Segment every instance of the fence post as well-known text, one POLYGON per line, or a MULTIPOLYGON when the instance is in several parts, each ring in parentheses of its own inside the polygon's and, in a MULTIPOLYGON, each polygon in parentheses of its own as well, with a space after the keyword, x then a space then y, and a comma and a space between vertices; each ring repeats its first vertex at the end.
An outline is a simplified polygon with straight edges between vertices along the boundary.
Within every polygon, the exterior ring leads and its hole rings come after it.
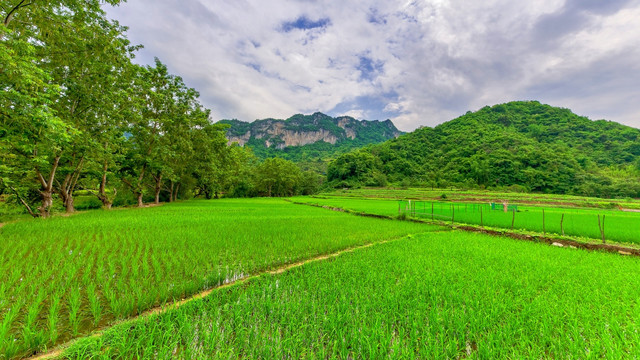
POLYGON ((515 210, 513 210, 512 219, 511 229, 512 231, 514 227, 515 215, 515 210))
POLYGON ((606 214, 605 216, 604 214, 602 220, 602 224, 601 226, 600 218, 600 214, 598 214, 598 224, 601 235, 602 240, 603 244, 606 243, 605 240, 604 223, 606 214))
POLYGON ((546 236, 545 218, 545 211, 543 208, 542 213, 543 217, 542 221, 543 229, 543 236, 546 236))
POLYGON ((452 225, 454 224, 455 210, 455 206, 453 207, 452 218, 452 225))
POLYGON ((433 222, 434 219, 434 205, 432 201, 431 206, 431 218, 433 222))
POLYGON ((564 219, 564 213, 562 213, 560 227, 561 225, 561 232, 562 236, 566 235, 564 233, 563 223, 564 219))

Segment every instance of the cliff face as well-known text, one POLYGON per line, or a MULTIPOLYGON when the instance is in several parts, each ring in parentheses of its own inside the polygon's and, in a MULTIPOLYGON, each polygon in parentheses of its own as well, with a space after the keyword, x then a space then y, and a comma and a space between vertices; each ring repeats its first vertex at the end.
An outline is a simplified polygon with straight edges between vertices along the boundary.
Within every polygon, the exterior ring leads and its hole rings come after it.
POLYGON ((227 138, 230 144, 235 142, 242 146, 248 144, 253 147, 262 146, 269 148, 281 150, 288 147, 309 145, 322 142, 334 145, 352 142, 359 146, 380 142, 396 137, 402 134, 393 124, 390 120, 382 121, 362 121, 346 116, 334 118, 318 112, 311 115, 295 115, 286 120, 272 119, 257 120, 251 123, 234 120, 223 120, 219 122, 231 125, 227 132, 227 138))

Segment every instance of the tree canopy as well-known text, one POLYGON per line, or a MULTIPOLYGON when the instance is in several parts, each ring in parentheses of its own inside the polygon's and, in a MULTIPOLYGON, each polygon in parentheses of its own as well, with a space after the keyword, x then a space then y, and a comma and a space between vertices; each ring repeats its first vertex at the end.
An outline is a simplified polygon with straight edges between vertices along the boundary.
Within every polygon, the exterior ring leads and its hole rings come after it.
POLYGON ((432 128, 422 128, 393 140, 342 155, 328 165, 328 180, 335 186, 354 186, 375 184, 379 178, 393 183, 440 187, 447 186, 504 188, 511 187, 537 192, 582 194, 592 196, 640 196, 640 160, 640 130, 605 120, 592 121, 577 115, 566 109, 554 107, 534 101, 520 101, 483 108, 432 128))
MULTIPOLYGON (((107 210, 114 204, 172 201, 182 196, 218 196, 224 192, 242 196, 291 194, 301 191, 304 178, 300 169, 291 162, 272 161, 261 163, 248 151, 227 146, 224 134, 226 126, 213 124, 207 110, 199 103, 199 93, 186 85, 179 76, 171 74, 158 58, 153 65, 141 66, 131 62, 138 47, 130 44, 126 36, 126 28, 107 18, 102 6, 105 1, 91 0, 37 1, 3 0, 0 4, 3 20, 0 26, 0 180, 0 196, 22 206, 34 217, 48 217, 53 207, 60 206, 69 213, 75 210, 75 196, 80 192, 94 195, 107 210)), ((120 1, 112 0, 105 3, 116 5, 120 1)))

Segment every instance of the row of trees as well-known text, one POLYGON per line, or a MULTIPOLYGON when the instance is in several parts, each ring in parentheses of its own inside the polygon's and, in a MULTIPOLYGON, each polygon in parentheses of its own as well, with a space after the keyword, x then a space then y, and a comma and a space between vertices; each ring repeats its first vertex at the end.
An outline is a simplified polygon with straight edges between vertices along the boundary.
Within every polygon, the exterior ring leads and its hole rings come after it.
MULTIPOLYGON (((74 212, 74 191, 84 189, 98 197, 106 208, 110 208, 119 192, 126 191, 134 196, 138 205, 143 206, 143 195, 151 193, 155 202, 159 202, 162 194, 171 202, 183 193, 213 197, 225 192, 252 194, 278 195, 303 192, 303 173, 292 164, 273 160, 258 163, 249 151, 236 147, 228 147, 224 133, 225 125, 211 124, 209 113, 198 101, 199 93, 186 85, 180 77, 170 74, 166 66, 156 59, 154 66, 142 66, 131 63, 138 46, 132 46, 125 36, 126 28, 107 18, 99 0, 27 1, 2 1, 3 21, 0 27, 0 193, 9 194, 33 216, 48 217, 55 198, 60 198, 67 212, 74 212), (286 172, 288 177, 275 179, 267 170, 286 172), (255 171, 266 176, 252 176, 255 171)), ((109 0, 108 4, 117 5, 119 0, 109 0)))

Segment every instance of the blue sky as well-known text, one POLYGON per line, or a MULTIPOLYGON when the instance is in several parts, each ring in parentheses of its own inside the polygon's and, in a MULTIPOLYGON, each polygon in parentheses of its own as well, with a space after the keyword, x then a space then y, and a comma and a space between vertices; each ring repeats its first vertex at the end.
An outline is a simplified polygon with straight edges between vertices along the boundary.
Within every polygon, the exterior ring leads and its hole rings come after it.
POLYGON ((515 100, 532 100, 572 109, 577 113, 595 119, 602 118, 640 127, 640 21, 640 0, 547 0, 523 2, 506 0, 470 1, 417 1, 373 0, 365 2, 309 0, 268 1, 248 0, 130 0, 116 8, 106 7, 108 14, 128 27, 131 41, 145 46, 136 57, 137 62, 151 64, 155 56, 168 65, 170 71, 183 77, 186 83, 200 92, 202 103, 212 110, 212 119, 233 118, 248 121, 264 118, 286 118, 297 113, 323 112, 333 116, 350 115, 360 119, 391 119, 402 130, 409 131, 421 126, 433 126, 484 106, 515 100))

